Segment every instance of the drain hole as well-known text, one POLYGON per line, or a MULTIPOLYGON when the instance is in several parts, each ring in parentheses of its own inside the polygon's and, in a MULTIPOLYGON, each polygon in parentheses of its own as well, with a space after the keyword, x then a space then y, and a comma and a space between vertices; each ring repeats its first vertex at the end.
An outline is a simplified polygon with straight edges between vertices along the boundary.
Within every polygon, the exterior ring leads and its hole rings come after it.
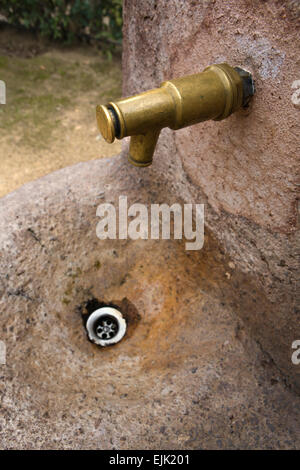
POLYGON ((119 330, 119 325, 117 321, 113 316, 109 315, 104 315, 99 318, 99 319, 95 324, 95 332, 97 336, 101 339, 111 339, 116 336, 119 330))
POLYGON ((141 317, 136 308, 126 297, 121 300, 109 301, 105 301, 99 300, 95 297, 91 297, 76 307, 76 313, 80 314, 89 340, 98 345, 105 346, 112 345, 120 341, 126 333, 126 338, 130 338, 133 334, 141 319, 141 317))
POLYGON ((121 312, 115 308, 107 306, 96 309, 87 319, 86 325, 86 329, 88 334, 89 339, 96 344, 102 346, 106 346, 117 343, 124 337, 126 330, 127 325, 125 320, 121 312))

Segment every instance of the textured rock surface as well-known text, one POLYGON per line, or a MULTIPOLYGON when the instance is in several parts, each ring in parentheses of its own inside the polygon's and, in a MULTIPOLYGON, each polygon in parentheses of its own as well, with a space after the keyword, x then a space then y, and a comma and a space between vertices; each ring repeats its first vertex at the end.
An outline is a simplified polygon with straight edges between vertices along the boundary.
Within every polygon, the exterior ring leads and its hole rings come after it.
MULTIPOLYGON (((96 208, 101 201, 117 203, 119 194, 127 194, 130 202, 173 202, 174 196, 167 197, 154 166, 142 177, 139 169, 132 168, 130 174, 125 157, 79 164, 59 171, 25 186, 0 200, 0 270, 1 276, 0 337, 7 345, 7 364, 1 366, 0 448, 194 449, 200 448, 299 448, 300 400, 287 386, 284 379, 270 357, 262 352, 256 343, 249 338, 239 314, 246 309, 251 316, 257 308, 256 302, 260 295, 251 281, 238 272, 210 235, 206 233, 204 249, 198 252, 185 252, 183 241, 100 241, 96 236, 96 208), (87 341, 81 318, 85 303, 94 299, 116 302, 128 317, 128 334, 118 345, 104 350, 87 341)), ((261 298, 265 315, 271 315, 269 303, 261 298)))
POLYGON ((166 129, 161 134, 154 159, 155 170, 161 173, 161 183, 188 202, 204 202, 206 206, 206 222, 241 271, 254 277, 257 286, 273 305, 270 315, 265 315, 257 297, 257 311, 250 314, 246 309, 241 314, 253 334, 293 383, 300 387, 300 370, 290 362, 291 342, 300 337, 299 294, 297 299, 297 279, 300 275, 297 254, 300 242, 297 215, 299 192, 299 159, 300 109, 292 103, 292 84, 299 79, 299 29, 300 11, 298 2, 290 2, 234 0, 200 1, 134 0, 125 2, 124 67, 124 96, 158 86, 163 80, 200 71, 209 64, 223 61, 249 69, 255 76, 257 93, 249 109, 243 110, 220 122, 207 122, 174 132, 166 129))
POLYGON ((291 81, 298 79, 296 22, 298 13, 292 1, 283 9, 276 2, 168 1, 133 0, 125 2, 125 45, 124 49, 125 95, 155 86, 165 78, 199 70, 211 62, 222 60, 253 69, 257 80, 258 93, 251 109, 220 123, 208 123, 174 133, 168 129, 162 132, 152 168, 139 169, 129 166, 124 157, 85 163, 62 170, 26 186, 0 200, 0 337, 7 345, 7 364, 1 366, 0 448, 116 448, 120 449, 267 448, 299 448, 299 396, 290 385, 299 385, 299 369, 291 363, 291 342, 299 337, 299 318, 296 311, 296 232, 294 179, 296 171, 296 140, 299 112, 289 100, 291 81), (118 195, 128 195, 129 203, 205 202, 207 227, 204 248, 198 252, 186 252, 182 241, 100 241, 96 236, 96 208, 100 202, 118 202, 118 195), (117 303, 129 319, 128 335, 114 348, 100 349, 87 341, 81 318, 87 305, 96 305, 96 300, 117 303))

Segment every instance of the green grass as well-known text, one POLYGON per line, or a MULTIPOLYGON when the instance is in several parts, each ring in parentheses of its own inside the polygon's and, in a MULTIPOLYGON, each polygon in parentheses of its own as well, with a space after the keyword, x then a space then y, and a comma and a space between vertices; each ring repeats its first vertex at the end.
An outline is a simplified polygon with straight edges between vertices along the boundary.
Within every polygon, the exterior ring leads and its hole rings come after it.
POLYGON ((80 97, 91 90, 96 90, 99 100, 113 99, 119 96, 121 91, 121 73, 119 63, 100 58, 92 59, 87 65, 84 61, 72 60, 67 54, 65 59, 53 56, 40 56, 28 59, 15 57, 0 56, 0 79, 5 81, 6 85, 7 101, 6 105, 0 107, 0 135, 18 130, 23 144, 26 145, 43 147, 49 140, 54 129, 60 125, 62 110, 75 108, 80 97))

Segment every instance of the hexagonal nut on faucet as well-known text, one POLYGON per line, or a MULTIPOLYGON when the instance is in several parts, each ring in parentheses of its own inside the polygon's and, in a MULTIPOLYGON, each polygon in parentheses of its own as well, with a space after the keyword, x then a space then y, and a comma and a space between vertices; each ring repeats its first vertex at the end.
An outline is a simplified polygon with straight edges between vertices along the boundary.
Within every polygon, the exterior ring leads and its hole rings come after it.
POLYGON ((245 107, 247 106, 252 96, 254 95, 255 91, 255 83, 253 77, 251 73, 239 67, 235 67, 235 69, 238 73, 242 79, 243 85, 243 101, 242 106, 245 107))

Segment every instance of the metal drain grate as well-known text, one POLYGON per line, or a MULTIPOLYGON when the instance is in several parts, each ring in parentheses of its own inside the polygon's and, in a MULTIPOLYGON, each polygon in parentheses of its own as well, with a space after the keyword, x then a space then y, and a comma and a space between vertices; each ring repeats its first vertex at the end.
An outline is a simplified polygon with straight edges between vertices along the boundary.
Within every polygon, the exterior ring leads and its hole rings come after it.
POLYGON ((122 315, 120 311, 115 308, 111 307, 101 307, 92 313, 87 320, 86 327, 89 338, 92 342, 101 346, 105 346, 117 343, 124 337, 126 330, 126 322, 122 315))

